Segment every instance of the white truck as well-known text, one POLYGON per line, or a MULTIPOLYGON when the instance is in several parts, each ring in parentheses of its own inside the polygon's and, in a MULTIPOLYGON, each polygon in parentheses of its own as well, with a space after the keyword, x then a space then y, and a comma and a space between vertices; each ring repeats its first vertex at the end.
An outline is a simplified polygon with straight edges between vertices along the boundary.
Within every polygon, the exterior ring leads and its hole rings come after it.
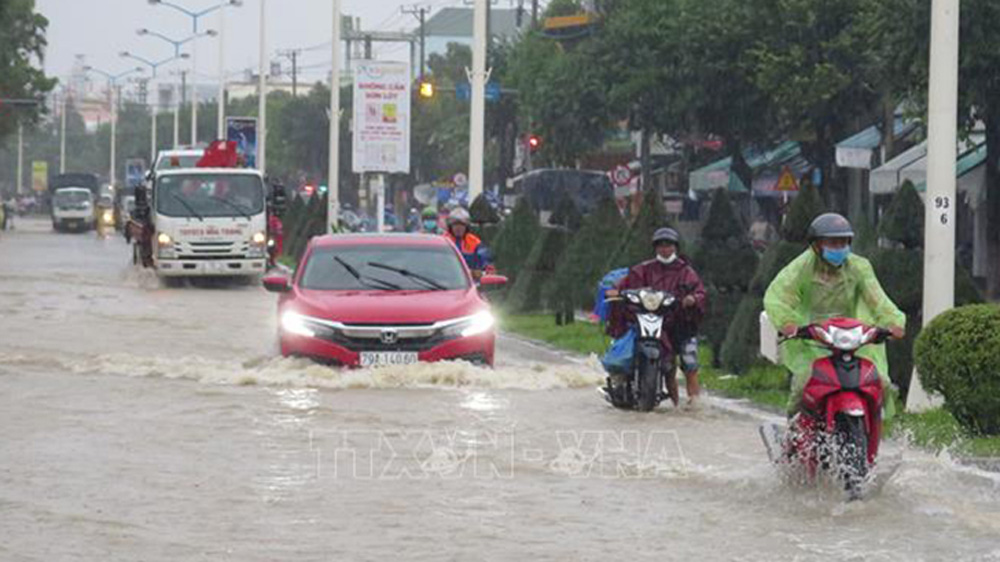
POLYGON ((83 187, 64 187, 56 190, 52 197, 52 210, 51 214, 53 229, 58 232, 69 230, 87 231, 93 229, 95 225, 95 212, 94 197, 91 190, 83 187))
POLYGON ((141 234, 134 236, 136 262, 153 267, 160 277, 231 276, 260 276, 265 272, 267 257, 267 200, 264 179, 258 170, 233 168, 184 168, 155 171, 144 197, 137 197, 137 219, 142 226, 141 234))

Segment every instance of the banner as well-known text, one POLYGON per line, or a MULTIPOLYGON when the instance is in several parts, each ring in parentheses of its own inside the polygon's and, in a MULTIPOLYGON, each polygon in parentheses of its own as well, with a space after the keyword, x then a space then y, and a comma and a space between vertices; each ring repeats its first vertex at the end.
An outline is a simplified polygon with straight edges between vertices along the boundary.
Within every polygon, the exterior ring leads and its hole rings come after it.
POLYGON ((34 191, 39 192, 45 192, 48 188, 48 165, 47 161, 32 161, 32 186, 34 191))
POLYGON ((404 62, 365 61, 357 64, 355 69, 353 121, 353 172, 358 173, 372 172, 393 173, 410 173, 410 117, 411 85, 409 64, 404 62))
POLYGON ((226 140, 236 142, 236 148, 242 167, 256 168, 257 150, 257 119, 253 117, 226 117, 227 129, 226 140))

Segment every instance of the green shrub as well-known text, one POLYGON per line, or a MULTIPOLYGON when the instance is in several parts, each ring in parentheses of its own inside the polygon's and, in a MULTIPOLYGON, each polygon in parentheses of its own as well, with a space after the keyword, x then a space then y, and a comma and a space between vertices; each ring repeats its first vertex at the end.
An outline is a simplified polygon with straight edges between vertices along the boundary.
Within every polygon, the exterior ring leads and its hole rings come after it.
POLYGON ((495 240, 493 250, 497 269, 500 273, 509 277, 512 283, 516 282, 523 265, 540 234, 541 228, 534 212, 526 199, 522 197, 514 208, 512 213, 502 224, 501 229, 495 240))
POLYGON ((727 190, 719 189, 714 193, 708 218, 702 232, 702 241, 692 256, 694 264, 706 287, 708 299, 708 310, 700 332, 706 336, 714 357, 721 358, 721 349, 729 326, 743 297, 746 293, 758 262, 758 258, 749 241, 745 227, 733 209, 727 190))
POLYGON ((566 250, 557 262, 555 274, 544 290, 545 301, 550 309, 557 310, 588 308, 592 306, 597 284, 607 272, 606 267, 607 256, 616 251, 626 230, 626 225, 614 200, 609 197, 602 200, 592 214, 585 218, 582 226, 573 236, 566 250))
POLYGON ((1000 435, 1000 352, 1000 307, 993 305, 972 305, 951 310, 934 319, 917 338, 915 349, 915 361, 925 387, 944 396, 946 409, 965 427, 975 434, 1000 435))
POLYGON ((510 310, 516 312, 536 312, 542 308, 542 288, 555 271, 557 261, 566 248, 569 233, 563 228, 544 228, 528 255, 510 291, 505 306, 510 310))
POLYGON ((895 195, 879 223, 879 234, 883 237, 903 245, 907 249, 922 247, 924 236, 924 230, 923 226, 925 214, 924 205, 911 181, 906 180, 895 195))
POLYGON ((666 212, 658 190, 652 189, 645 192, 639 212, 624 238, 622 243, 618 250, 610 260, 606 269, 607 271, 623 267, 630 267, 653 258, 654 254, 651 239, 656 230, 662 227, 670 226, 666 218, 666 212))

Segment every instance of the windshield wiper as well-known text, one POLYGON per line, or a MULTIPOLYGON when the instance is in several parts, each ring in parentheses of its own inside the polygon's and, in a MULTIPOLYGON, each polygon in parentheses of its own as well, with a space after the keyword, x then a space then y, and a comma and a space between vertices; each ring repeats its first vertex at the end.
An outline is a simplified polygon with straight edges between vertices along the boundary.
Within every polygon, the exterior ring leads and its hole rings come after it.
POLYGON ((406 277, 422 282, 436 290, 447 290, 447 287, 446 287, 437 281, 425 276, 406 269, 375 262, 368 262, 368 266, 394 272, 406 277))
POLYGON ((248 210, 244 207, 221 197, 217 196, 210 196, 211 199, 222 203, 234 209, 250 221, 251 216, 248 210))
POLYGON ((180 197, 176 191, 171 192, 172 197, 182 204, 189 212, 203 222, 204 222, 204 217, 200 214, 187 202, 181 197, 180 197))
POLYGON ((360 283, 369 287, 384 290, 402 290, 402 287, 387 281, 376 278, 368 278, 372 281, 367 281, 363 275, 355 268, 347 262, 338 256, 334 256, 334 260, 342 266, 360 283), (382 286, 373 285, 372 282, 380 284, 382 286))

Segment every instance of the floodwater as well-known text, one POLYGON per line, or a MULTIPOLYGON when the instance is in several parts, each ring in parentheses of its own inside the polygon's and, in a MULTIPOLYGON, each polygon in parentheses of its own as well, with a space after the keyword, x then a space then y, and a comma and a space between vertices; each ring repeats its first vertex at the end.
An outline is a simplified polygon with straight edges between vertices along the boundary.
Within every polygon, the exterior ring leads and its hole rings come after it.
POLYGON ((863 501, 847 503, 833 486, 806 487, 787 484, 767 462, 756 428, 767 416, 720 398, 693 412, 663 407, 650 415, 616 411, 606 406, 593 389, 603 379, 596 362, 553 352, 514 338, 501 338, 497 370, 450 363, 347 373, 275 355, 275 296, 249 285, 163 287, 150 273, 134 270, 122 238, 52 233, 44 220, 19 220, 17 231, 0 233, 0 561, 142 561, 523 560, 897 560, 1000 561, 1000 477, 894 443, 887 444, 877 478, 863 501))

